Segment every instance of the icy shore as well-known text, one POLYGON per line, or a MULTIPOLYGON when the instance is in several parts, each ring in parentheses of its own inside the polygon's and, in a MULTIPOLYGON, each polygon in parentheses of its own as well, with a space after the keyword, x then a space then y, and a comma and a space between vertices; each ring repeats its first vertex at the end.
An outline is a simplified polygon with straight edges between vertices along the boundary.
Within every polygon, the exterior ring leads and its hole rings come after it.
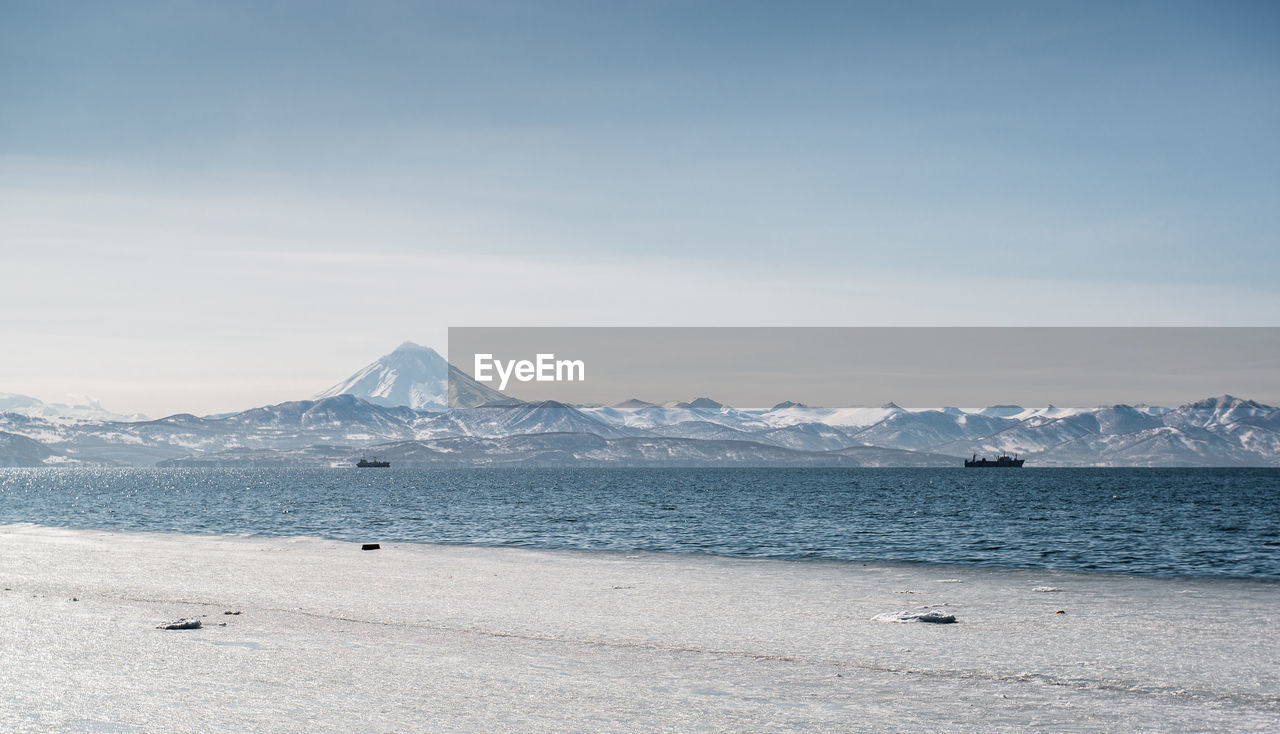
POLYGON ((1216 579, 1165 579, 1061 572, 742 560, 683 555, 595 553, 382 543, 376 552, 336 541, 121 533, 14 525, 0 527, 0 729, 125 731, 680 730, 1134 730, 1272 729, 1280 726, 1280 584, 1216 579), (957 617, 955 624, 885 624, 875 616, 936 609, 957 617), (156 626, 182 618, 201 618, 200 629, 164 630, 156 626))

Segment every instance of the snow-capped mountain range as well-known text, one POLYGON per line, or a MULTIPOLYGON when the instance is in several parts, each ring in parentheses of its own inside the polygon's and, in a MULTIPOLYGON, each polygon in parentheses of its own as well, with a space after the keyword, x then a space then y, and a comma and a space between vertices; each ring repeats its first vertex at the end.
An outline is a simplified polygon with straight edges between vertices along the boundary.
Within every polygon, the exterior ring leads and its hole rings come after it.
POLYGON ((73 396, 76 402, 68 403, 47 403, 36 398, 12 393, 0 393, 0 413, 11 413, 54 420, 77 421, 132 421, 147 420, 144 414, 121 414, 112 412, 104 408, 96 399, 86 396, 73 396))
POLYGON ((286 402, 219 416, 175 415, 156 420, 68 418, 28 409, 0 409, 0 466, 99 464, 185 466, 307 465, 346 466, 362 454, 374 454, 400 465, 447 466, 606 465, 959 466, 962 456, 1019 453, 1029 466, 1280 466, 1280 409, 1225 394, 1172 408, 1118 405, 1093 408, 994 406, 983 408, 905 409, 891 403, 880 407, 822 408, 787 401, 766 409, 739 409, 705 397, 659 404, 633 399, 611 406, 572 406, 554 402, 520 403, 473 381, 429 348, 406 343, 313 399, 286 402), (447 408, 451 370, 463 404, 469 407, 447 408))

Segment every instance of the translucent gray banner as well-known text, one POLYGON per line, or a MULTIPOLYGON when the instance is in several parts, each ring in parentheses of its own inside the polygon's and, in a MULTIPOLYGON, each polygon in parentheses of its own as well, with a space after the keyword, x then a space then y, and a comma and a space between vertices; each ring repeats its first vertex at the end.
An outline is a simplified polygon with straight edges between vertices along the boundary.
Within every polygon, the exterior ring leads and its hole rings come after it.
POLYGON ((1081 407, 1116 403, 1170 405, 1227 393, 1275 404, 1280 401, 1280 328, 1169 327, 1153 328, 957 328, 619 327, 455 327, 449 329, 450 393, 452 407, 471 407, 507 398, 522 401, 552 400, 579 405, 611 405, 634 399, 660 404, 705 397, 740 408, 764 408, 786 401, 826 407, 873 406, 893 402, 903 407, 972 407, 994 405, 1081 407))

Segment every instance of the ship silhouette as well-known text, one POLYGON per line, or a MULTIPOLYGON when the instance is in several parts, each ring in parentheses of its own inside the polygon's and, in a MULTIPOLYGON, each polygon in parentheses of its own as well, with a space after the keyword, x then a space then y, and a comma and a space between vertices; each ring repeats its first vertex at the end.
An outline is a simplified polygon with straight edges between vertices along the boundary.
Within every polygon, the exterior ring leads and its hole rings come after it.
POLYGON ((1003 453, 993 460, 989 460, 984 457, 979 459, 975 453, 971 460, 965 460, 964 465, 967 468, 1021 468, 1025 460, 1017 458, 1016 453, 1012 456, 1003 453))

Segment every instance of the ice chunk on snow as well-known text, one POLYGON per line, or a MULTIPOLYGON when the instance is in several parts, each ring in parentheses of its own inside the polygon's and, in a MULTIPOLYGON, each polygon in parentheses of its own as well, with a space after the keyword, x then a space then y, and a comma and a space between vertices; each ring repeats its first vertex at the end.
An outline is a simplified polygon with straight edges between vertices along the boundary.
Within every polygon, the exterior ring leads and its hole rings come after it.
POLYGON ((884 613, 872 617, 872 621, 903 623, 908 622, 945 623, 953 623, 957 621, 955 616, 939 609, 923 611, 911 611, 905 610, 896 612, 884 613))
POLYGON ((174 621, 161 624, 157 626, 157 629, 170 630, 177 630, 200 629, 202 625, 201 619, 192 617, 193 618, 184 618, 174 621))

